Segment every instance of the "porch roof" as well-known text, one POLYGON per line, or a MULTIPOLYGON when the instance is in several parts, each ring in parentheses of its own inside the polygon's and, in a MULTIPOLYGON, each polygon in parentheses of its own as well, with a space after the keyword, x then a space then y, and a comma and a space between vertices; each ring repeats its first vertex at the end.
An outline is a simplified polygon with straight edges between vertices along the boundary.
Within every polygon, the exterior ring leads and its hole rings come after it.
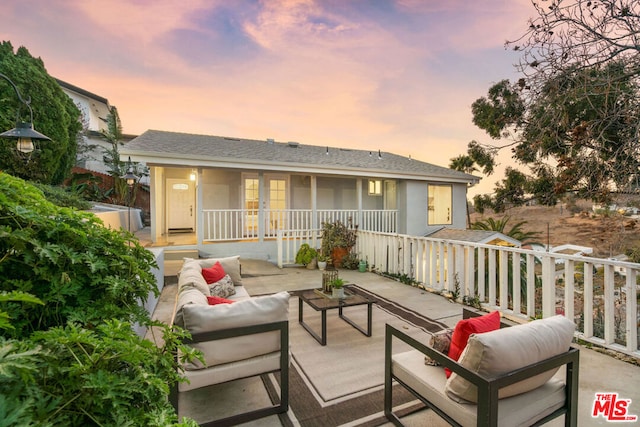
POLYGON ((149 166, 160 165, 168 166, 232 168, 244 169, 363 176, 386 178, 399 178, 464 183, 478 183, 479 177, 387 152, 372 151, 309 145, 292 142, 283 143, 270 140, 259 140, 148 130, 125 145, 122 150, 123 155, 131 156, 132 160, 146 162, 149 166))

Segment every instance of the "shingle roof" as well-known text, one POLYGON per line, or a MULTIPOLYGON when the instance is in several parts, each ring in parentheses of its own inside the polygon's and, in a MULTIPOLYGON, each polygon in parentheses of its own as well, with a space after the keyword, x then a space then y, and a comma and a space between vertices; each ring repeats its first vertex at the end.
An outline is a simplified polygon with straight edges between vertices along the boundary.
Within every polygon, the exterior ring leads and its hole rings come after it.
POLYGON ((391 174, 426 176, 460 182, 478 182, 477 177, 447 168, 415 160, 407 157, 385 152, 308 145, 292 142, 278 142, 271 140, 259 140, 148 130, 128 143, 121 151, 125 155, 131 155, 149 163, 162 163, 161 159, 172 159, 172 164, 181 159, 185 160, 184 164, 192 167, 209 165, 213 162, 233 162, 237 164, 262 164, 279 165, 283 171, 289 169, 294 165, 300 167, 317 168, 325 170, 343 171, 347 169, 367 171, 385 172, 391 174))
POLYGON ((500 244, 500 242, 505 242, 511 245, 519 247, 521 246, 521 242, 497 231, 483 230, 461 229, 449 228, 443 228, 427 235, 427 237, 458 241, 471 242, 485 244, 500 244))

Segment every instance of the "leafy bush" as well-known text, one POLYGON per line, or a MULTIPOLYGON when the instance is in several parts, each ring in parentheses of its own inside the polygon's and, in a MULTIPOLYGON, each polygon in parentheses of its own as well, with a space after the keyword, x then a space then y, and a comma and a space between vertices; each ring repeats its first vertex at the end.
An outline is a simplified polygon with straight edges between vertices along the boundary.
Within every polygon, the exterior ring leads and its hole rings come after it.
POLYGON ((44 197, 52 203, 58 206, 74 208, 81 210, 87 210, 91 208, 93 204, 82 198, 77 194, 70 192, 63 188, 44 184, 35 184, 35 186, 43 192, 44 197))
POLYGON ((147 323, 149 316, 139 303, 146 300, 150 292, 158 292, 150 268, 156 264, 153 255, 142 247, 132 235, 124 231, 107 229, 95 215, 57 206, 47 201, 39 190, 19 179, 0 172, 0 291, 17 291, 32 294, 46 305, 24 307, 19 304, 7 304, 6 309, 16 329, 3 331, 17 338, 27 336, 33 331, 66 325, 69 320, 91 327, 106 319, 118 319, 130 322, 147 323))
POLYGON ((3 420, 2 425, 41 426, 88 426, 92 425, 135 426, 165 426, 169 425, 196 426, 195 422, 187 420, 177 425, 177 415, 167 399, 169 383, 177 381, 179 377, 173 361, 180 337, 165 326, 165 348, 159 348, 149 341, 137 337, 129 324, 116 321, 107 321, 91 331, 75 325, 53 328, 47 331, 34 333, 31 340, 0 340, 0 415, 3 420))
POLYGON ((130 233, 106 229, 93 214, 57 206, 46 200, 41 191, 19 179, 0 172, 0 425, 41 426, 87 426, 100 425, 145 426, 197 426, 195 422, 185 419, 181 424, 168 400, 169 387, 180 380, 176 355, 191 361, 200 354, 181 344, 186 332, 150 320, 141 304, 152 291, 158 292, 151 269, 155 262, 151 253, 140 246, 130 233), (131 326, 132 321, 157 327, 163 335, 162 347, 137 336, 131 326))

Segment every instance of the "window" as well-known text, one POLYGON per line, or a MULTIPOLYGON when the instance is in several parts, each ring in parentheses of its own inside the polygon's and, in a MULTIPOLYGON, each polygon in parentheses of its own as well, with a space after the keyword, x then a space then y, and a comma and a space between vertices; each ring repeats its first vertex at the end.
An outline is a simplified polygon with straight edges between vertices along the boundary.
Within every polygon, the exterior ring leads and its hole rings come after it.
POLYGON ((428 185, 428 225, 448 224, 452 224, 452 187, 449 185, 428 185))
POLYGON ((382 184, 381 180, 369 180, 368 183, 368 195, 381 196, 382 194, 382 184))

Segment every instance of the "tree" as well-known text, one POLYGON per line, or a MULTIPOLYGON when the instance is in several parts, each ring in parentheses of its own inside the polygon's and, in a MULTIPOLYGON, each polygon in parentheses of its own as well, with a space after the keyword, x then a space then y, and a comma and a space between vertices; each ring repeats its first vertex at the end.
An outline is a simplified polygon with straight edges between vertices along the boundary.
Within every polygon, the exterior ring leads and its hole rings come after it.
POLYGON ((501 210, 510 204, 520 205, 533 198, 544 204, 552 205, 567 192, 602 203, 610 202, 611 191, 628 191, 636 186, 640 175, 640 44, 636 41, 640 31, 640 3, 629 0, 584 1, 580 0, 556 0, 532 3, 538 16, 530 21, 528 29, 522 37, 506 44, 523 55, 516 67, 523 75, 517 82, 501 81, 490 88, 487 96, 477 100, 472 104, 473 122, 494 139, 507 139, 503 145, 483 145, 474 141, 469 144, 467 156, 489 174, 494 170, 496 153, 510 147, 514 159, 529 170, 525 173, 512 168, 507 170, 506 178, 497 185, 494 197, 476 196, 476 204, 501 210))
MULTIPOLYGON (((0 169, 12 175, 39 182, 51 184, 60 184, 68 175, 76 159, 77 136, 81 129, 80 112, 69 97, 63 92, 59 85, 47 72, 41 59, 32 57, 25 47, 19 47, 15 53, 10 42, 5 41, 0 44, 0 71, 12 80, 24 99, 30 98, 33 111, 33 120, 35 129, 51 138, 51 141, 41 142, 38 148, 27 161, 16 153, 14 143, 9 140, 0 140, 0 169)), ((0 129, 7 130, 15 127, 17 113, 21 121, 29 121, 28 112, 20 102, 11 86, 5 80, 0 80, 0 129)))

